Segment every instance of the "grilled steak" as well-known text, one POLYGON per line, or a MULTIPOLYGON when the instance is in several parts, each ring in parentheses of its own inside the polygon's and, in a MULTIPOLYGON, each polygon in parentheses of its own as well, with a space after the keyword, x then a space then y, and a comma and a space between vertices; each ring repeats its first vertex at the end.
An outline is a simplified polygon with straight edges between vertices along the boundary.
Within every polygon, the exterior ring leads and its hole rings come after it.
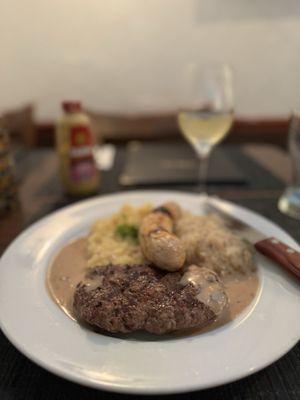
POLYGON ((227 304, 227 298, 222 285, 214 272, 194 266, 192 266, 183 274, 178 272, 166 273, 150 266, 144 265, 129 266, 125 265, 109 265, 105 267, 98 267, 90 271, 84 281, 78 284, 74 297, 74 308, 79 318, 91 325, 96 326, 108 332, 130 332, 140 330, 145 330, 152 333, 159 334, 197 326, 202 327, 212 322, 227 304))

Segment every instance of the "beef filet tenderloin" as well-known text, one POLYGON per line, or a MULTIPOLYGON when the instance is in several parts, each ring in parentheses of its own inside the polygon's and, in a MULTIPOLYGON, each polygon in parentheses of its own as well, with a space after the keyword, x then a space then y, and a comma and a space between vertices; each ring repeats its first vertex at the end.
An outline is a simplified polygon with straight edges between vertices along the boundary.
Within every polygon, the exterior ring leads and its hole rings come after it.
POLYGON ((196 280, 192 280, 195 275, 189 270, 182 274, 178 272, 166 273, 148 265, 109 265, 104 267, 96 267, 87 274, 86 279, 77 286, 74 297, 74 309, 80 320, 109 332, 115 333, 120 332, 124 333, 142 330, 157 334, 161 334, 177 330, 199 326, 203 327, 213 321, 227 304, 227 298, 221 282, 214 272, 193 266, 194 270, 201 271, 196 280))

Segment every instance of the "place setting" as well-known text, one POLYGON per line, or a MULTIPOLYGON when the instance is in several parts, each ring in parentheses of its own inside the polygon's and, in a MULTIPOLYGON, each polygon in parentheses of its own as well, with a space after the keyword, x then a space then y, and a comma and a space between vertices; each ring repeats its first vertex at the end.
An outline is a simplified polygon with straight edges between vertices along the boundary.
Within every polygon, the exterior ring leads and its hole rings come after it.
MULTIPOLYGON (((298 359, 300 332, 300 248, 299 244, 300 194, 300 115, 291 109, 285 119, 260 117, 260 108, 267 115, 263 100, 252 96, 250 84, 243 74, 242 55, 236 60, 222 53, 215 57, 181 54, 182 60, 167 71, 162 67, 159 85, 143 68, 132 75, 128 66, 111 74, 112 63, 99 69, 101 85, 77 91, 67 81, 58 89, 39 95, 39 101, 16 111, 0 107, 0 348, 3 358, 0 362, 0 399, 97 398, 101 399, 172 395, 174 399, 200 398, 249 399, 297 399, 300 395, 298 359), (107 93, 95 98, 95 87, 107 93)), ((148 9, 153 26, 163 26, 160 16, 157 21, 148 9)), ((129 21, 129 9, 117 18, 129 21)), ((173 5, 179 19, 181 7, 173 5)), ((274 98, 274 111, 279 108, 274 98)), ((165 24, 173 29, 172 21, 165 24)))

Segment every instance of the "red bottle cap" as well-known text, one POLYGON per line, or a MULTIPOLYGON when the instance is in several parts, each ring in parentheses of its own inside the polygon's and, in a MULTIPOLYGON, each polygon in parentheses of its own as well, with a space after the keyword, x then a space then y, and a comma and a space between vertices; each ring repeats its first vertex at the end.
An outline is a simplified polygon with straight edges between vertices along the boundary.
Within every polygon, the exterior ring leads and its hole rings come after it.
POLYGON ((81 111, 81 102, 79 101, 63 101, 62 104, 62 108, 63 108, 65 112, 77 112, 81 111))

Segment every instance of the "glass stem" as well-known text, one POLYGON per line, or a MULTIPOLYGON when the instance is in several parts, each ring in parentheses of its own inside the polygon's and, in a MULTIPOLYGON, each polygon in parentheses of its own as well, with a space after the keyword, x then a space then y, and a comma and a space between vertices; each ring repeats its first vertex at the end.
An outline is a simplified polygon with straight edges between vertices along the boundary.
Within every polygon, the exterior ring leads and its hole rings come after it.
POLYGON ((209 157, 209 153, 208 153, 204 155, 199 155, 199 193, 203 194, 207 194, 207 187, 208 169, 209 157))

